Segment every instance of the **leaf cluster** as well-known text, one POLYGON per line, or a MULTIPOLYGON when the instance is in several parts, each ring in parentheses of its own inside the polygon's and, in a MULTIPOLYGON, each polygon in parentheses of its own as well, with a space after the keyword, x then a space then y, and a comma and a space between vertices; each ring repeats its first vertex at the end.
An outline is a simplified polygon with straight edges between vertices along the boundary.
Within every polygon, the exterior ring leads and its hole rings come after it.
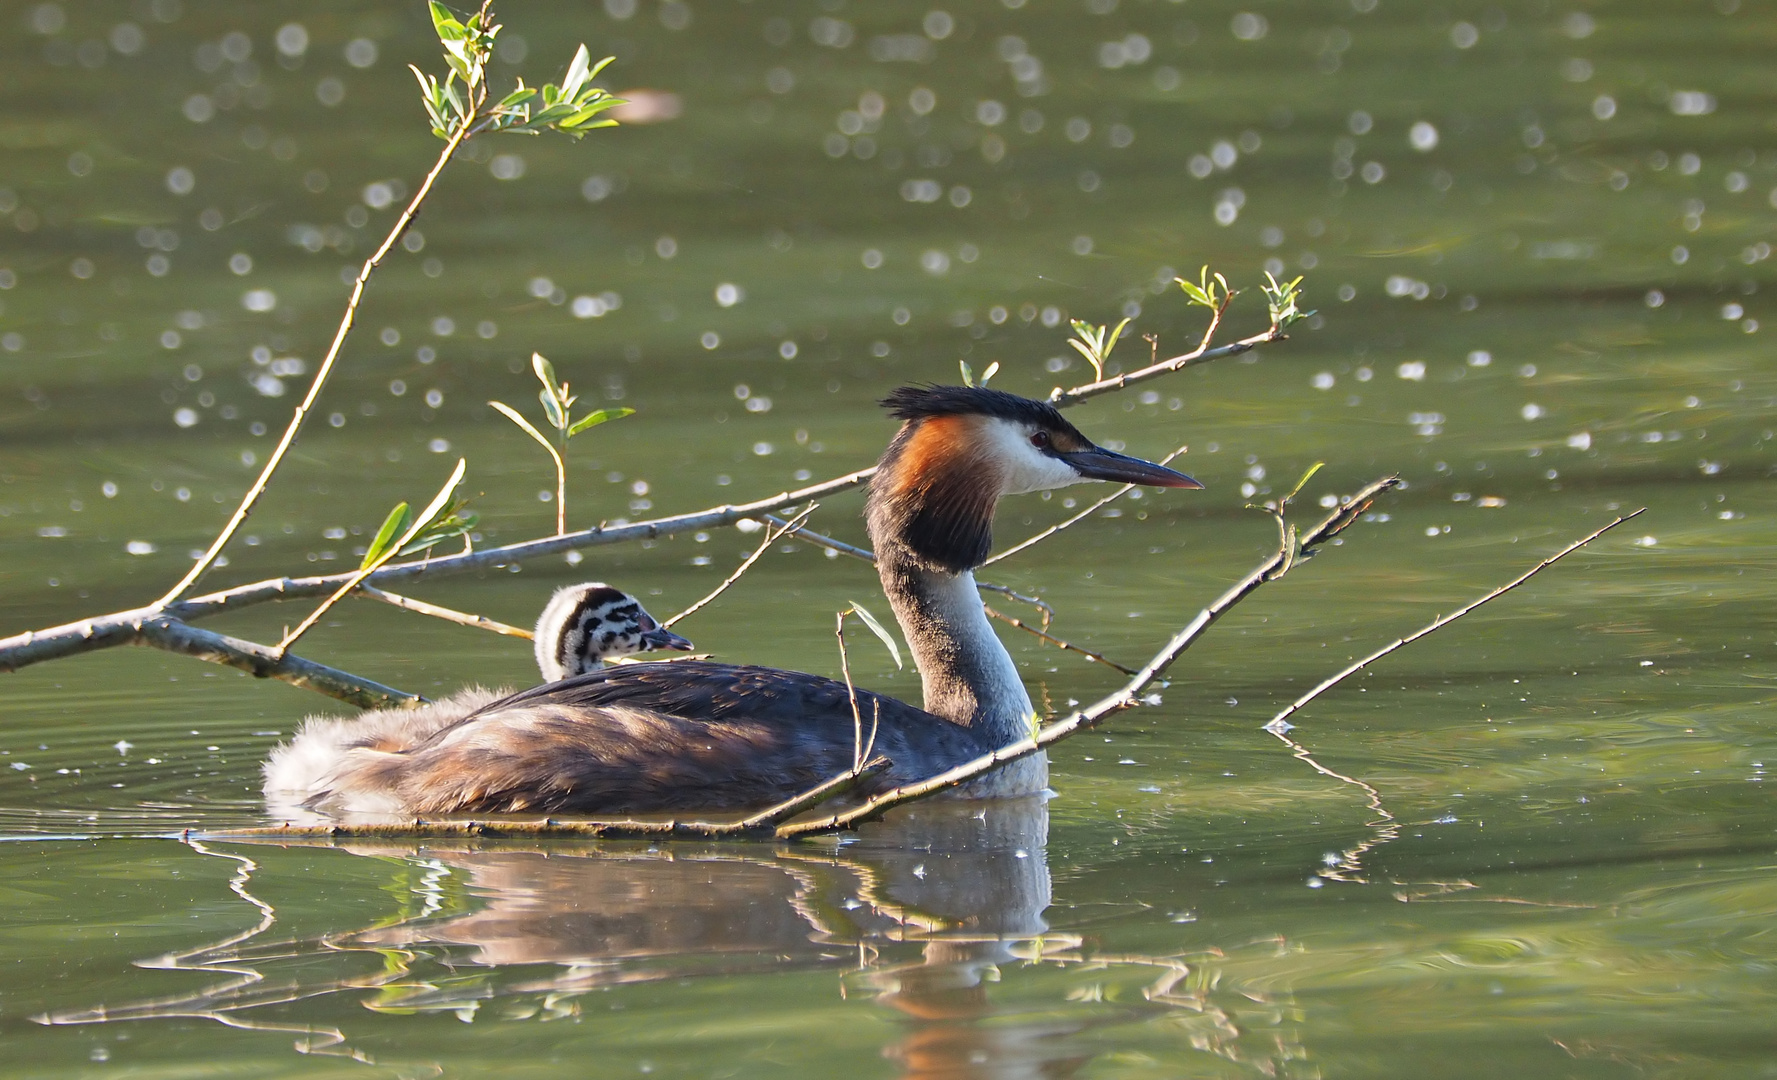
POLYGON ((1316 311, 1301 311, 1297 303, 1301 298, 1301 287, 1303 277, 1299 276, 1288 282, 1279 282, 1270 272, 1266 271, 1267 284, 1261 287, 1268 304, 1269 314, 1273 325, 1282 328, 1300 320, 1312 317, 1316 311))
MULTIPOLYGON (((634 414, 635 410, 627 407, 595 410, 576 419, 570 410, 578 398, 570 393, 569 383, 563 381, 558 383, 552 364, 540 354, 534 352, 532 360, 533 370, 543 386, 538 395, 547 422, 555 431, 559 445, 564 449, 569 439, 593 427, 634 414)), ((550 443, 539 430, 514 409, 498 401, 489 401, 490 405, 498 410, 548 449, 550 443)))
POLYGON ((501 26, 485 22, 485 9, 462 22, 437 0, 429 0, 430 14, 449 69, 443 82, 411 64, 434 135, 447 140, 466 127, 471 135, 483 131, 508 131, 535 135, 551 129, 579 139, 593 129, 615 126, 617 121, 599 115, 623 102, 591 82, 613 58, 608 56, 594 65, 585 44, 579 46, 560 85, 548 83, 539 88, 527 87, 521 78, 514 89, 484 111, 483 106, 487 98, 486 68, 501 26))
POLYGON ((1103 380, 1105 366, 1124 329, 1131 320, 1126 317, 1112 330, 1103 325, 1095 326, 1083 320, 1069 320, 1076 336, 1067 342, 1092 364, 1097 379, 1103 380))
POLYGON ((1206 264, 1201 268, 1199 281, 1195 284, 1184 278, 1174 278, 1176 282, 1187 296, 1192 306, 1203 306, 1213 311, 1221 311, 1238 292, 1230 288, 1223 275, 1218 272, 1212 276, 1206 264))
POLYGON ((469 499, 454 497, 466 469, 466 462, 460 459, 457 468, 445 486, 417 519, 406 501, 400 502, 390 511, 366 551, 359 569, 368 570, 390 559, 421 553, 448 539, 469 534, 479 522, 478 514, 465 512, 469 499))
POLYGON ((960 374, 964 385, 970 387, 986 387, 991 379, 1001 369, 998 361, 992 361, 983 372, 977 383, 971 366, 965 361, 959 360, 960 374))

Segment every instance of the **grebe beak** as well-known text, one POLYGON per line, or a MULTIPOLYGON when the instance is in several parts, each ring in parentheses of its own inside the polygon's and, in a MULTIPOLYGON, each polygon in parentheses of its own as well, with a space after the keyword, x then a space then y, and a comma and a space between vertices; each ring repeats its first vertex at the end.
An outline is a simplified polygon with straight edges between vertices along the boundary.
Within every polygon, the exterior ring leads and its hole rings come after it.
POLYGON ((641 633, 641 641, 649 650, 663 650, 690 651, 695 648, 692 642, 662 627, 658 627, 641 633))
POLYGON ((1084 478, 1139 485, 1168 488, 1201 489, 1205 486, 1195 479, 1166 467, 1140 459, 1127 456, 1099 447, 1083 451, 1058 453, 1054 455, 1070 465, 1084 478))

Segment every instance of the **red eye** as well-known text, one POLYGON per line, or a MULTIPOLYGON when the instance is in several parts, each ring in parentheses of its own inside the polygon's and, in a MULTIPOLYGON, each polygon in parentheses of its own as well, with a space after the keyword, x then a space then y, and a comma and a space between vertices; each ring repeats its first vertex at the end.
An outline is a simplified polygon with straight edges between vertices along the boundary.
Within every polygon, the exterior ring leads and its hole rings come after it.
POLYGON ((1050 444, 1050 436, 1046 431, 1038 430, 1030 436, 1030 441, 1033 446, 1038 449, 1047 449, 1050 444))

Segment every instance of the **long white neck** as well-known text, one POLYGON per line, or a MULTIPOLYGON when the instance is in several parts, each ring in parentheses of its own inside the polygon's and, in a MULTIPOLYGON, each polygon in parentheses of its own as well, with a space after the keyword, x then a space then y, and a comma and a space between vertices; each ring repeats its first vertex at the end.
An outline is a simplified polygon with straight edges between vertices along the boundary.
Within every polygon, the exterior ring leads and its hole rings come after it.
POLYGON ((925 710, 975 730, 994 745, 1003 745, 1029 735, 1033 707, 1009 653, 991 628, 971 572, 951 574, 924 569, 907 560, 880 558, 885 552, 879 547, 879 575, 923 680, 925 710))

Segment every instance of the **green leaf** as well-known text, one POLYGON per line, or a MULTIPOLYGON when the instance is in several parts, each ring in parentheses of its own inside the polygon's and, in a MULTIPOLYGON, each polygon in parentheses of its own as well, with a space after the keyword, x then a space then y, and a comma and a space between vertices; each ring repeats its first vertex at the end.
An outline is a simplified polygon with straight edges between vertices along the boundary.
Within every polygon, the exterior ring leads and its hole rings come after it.
MULTIPOLYGON (((448 504, 466 472, 466 459, 460 458, 451 476, 433 499, 417 518, 419 525, 409 527, 414 533, 434 523, 448 504)), ((412 539, 412 536, 404 536, 404 542, 412 539)))
POLYGON ((589 51, 583 42, 578 48, 572 60, 562 85, 562 92, 565 97, 574 98, 589 77, 589 51))
MULTIPOLYGON (((426 508, 415 518, 409 517, 408 523, 400 531, 400 539, 387 545, 372 558, 368 556, 360 569, 362 573, 401 554, 420 549, 414 547, 414 541, 430 529, 434 529, 447 517, 454 516, 454 511, 461 504, 453 504, 453 496, 466 471, 466 459, 459 458, 453 473, 426 508)), ((379 530, 378 541, 382 540, 382 531, 391 531, 386 520, 383 529, 379 530)), ((396 509, 405 513, 407 508, 405 503, 396 509)), ((374 542, 371 551, 376 552, 374 542)))
POLYGON ((488 404, 506 416, 553 454, 554 450, 548 440, 527 420, 515 410, 499 401, 489 401, 488 404))
POLYGON ((974 379, 972 370, 969 364, 965 361, 959 360, 959 365, 961 377, 964 385, 971 388, 976 385, 974 379))
POLYGON ((454 500, 450 510, 399 550, 398 557, 413 555, 426 551, 445 540, 471 533, 479 522, 479 514, 461 512, 468 500, 454 500))
POLYGON ((635 409, 624 407, 599 410, 584 416, 567 428, 566 435, 570 438, 592 427, 614 420, 620 419, 635 414, 635 409))
POLYGON ((466 27, 454 17, 447 7, 435 0, 430 0, 429 7, 436 34, 441 41, 462 39, 467 33, 466 27))
POLYGON ((1282 498, 1280 505, 1286 504, 1294 499, 1303 489, 1312 477, 1324 466, 1325 462, 1317 462, 1308 469, 1290 492, 1282 498))
POLYGON ((998 360, 990 363, 983 373, 980 380, 980 385, 985 387, 994 375, 998 372, 1000 365, 998 360))
POLYGON ((1115 346, 1123 330, 1130 323, 1130 318, 1124 318, 1110 334, 1109 339, 1104 345, 1102 352, 1103 357, 1108 358, 1115 346))
POLYGON ((849 601, 851 609, 860 619, 885 645, 893 657, 898 669, 904 668, 899 648, 895 640, 876 618, 855 601, 849 601))
POLYGON ((559 430, 563 429, 566 423, 562 407, 549 388, 539 391, 539 396, 546 418, 551 426, 559 430))
POLYGON ((411 525, 411 510, 408 503, 404 501, 399 503, 392 509, 379 529, 375 537, 368 547, 360 568, 372 567, 393 544, 397 536, 404 534, 411 525))
POLYGON ((533 371, 542 383, 553 391, 556 384, 556 376, 552 364, 539 353, 534 352, 532 359, 533 371))

